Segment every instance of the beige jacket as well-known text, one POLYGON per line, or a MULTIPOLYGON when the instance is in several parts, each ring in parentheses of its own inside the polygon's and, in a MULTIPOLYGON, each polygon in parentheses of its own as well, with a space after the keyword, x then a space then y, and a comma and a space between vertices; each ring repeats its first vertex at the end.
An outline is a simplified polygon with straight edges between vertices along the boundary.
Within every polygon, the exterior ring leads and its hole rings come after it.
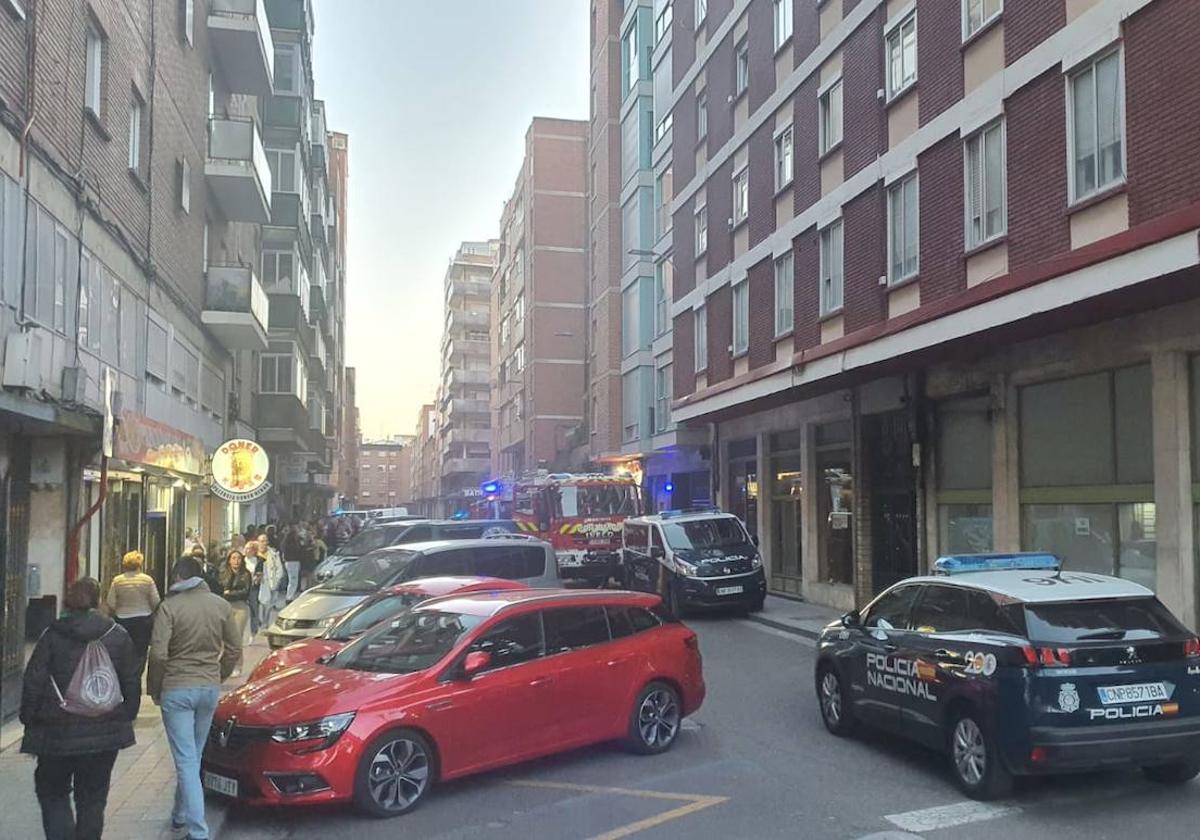
POLYGON ((218 686, 232 673, 241 655, 241 635, 230 604, 221 597, 212 593, 201 577, 174 584, 155 615, 148 660, 147 686, 149 695, 158 703, 164 691, 179 688, 218 686))
POLYGON ((149 575, 139 572, 125 572, 115 577, 110 585, 106 603, 110 615, 124 619, 152 615, 161 600, 154 580, 149 575))

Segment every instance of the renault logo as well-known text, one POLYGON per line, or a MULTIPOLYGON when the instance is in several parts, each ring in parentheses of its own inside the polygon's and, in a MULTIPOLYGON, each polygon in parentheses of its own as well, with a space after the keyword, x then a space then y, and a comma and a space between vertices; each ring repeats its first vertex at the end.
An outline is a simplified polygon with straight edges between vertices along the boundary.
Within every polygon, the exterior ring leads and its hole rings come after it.
POLYGON ((230 717, 220 730, 218 739, 221 747, 226 749, 236 724, 236 718, 230 717))

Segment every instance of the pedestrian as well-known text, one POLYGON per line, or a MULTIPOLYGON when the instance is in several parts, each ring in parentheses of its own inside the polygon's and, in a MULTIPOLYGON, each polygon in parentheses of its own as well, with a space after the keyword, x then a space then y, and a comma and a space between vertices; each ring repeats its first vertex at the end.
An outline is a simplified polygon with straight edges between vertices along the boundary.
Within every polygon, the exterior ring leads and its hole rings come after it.
POLYGON ((259 593, 262 580, 262 560, 259 554, 259 547, 256 541, 243 542, 243 564, 250 573, 251 577, 251 583, 247 601, 249 613, 250 637, 252 641, 260 629, 259 593))
POLYGON ((107 611, 128 633, 132 641, 137 658, 139 679, 145 665, 152 626, 153 614, 161 599, 155 580, 143 572, 144 558, 141 552, 135 550, 126 553, 122 559, 122 573, 114 578, 110 585, 106 600, 107 611))
MULTIPOLYGON (((246 634, 248 630, 250 608, 248 600, 252 579, 252 575, 245 566, 243 553, 237 551, 230 551, 220 571, 220 577, 223 598, 232 606, 234 619, 238 626, 239 638, 242 644, 246 644, 246 634)), ((241 660, 240 657, 231 676, 239 676, 241 672, 241 660)))
POLYGON ((211 563, 202 545, 194 545, 188 553, 201 566, 201 576, 205 581, 212 593, 220 595, 222 591, 219 578, 219 569, 215 564, 211 563))
POLYGON ((199 765, 218 699, 221 682, 231 675, 242 654, 242 640, 231 604, 208 590, 199 559, 187 555, 176 562, 169 591, 156 614, 151 639, 147 683, 152 700, 161 707, 163 722, 176 770, 177 780, 171 828, 197 840, 209 837, 199 765))
POLYGON ((269 547, 260 547, 260 559, 261 581, 258 594, 259 622, 261 627, 268 628, 273 624, 278 613, 286 604, 286 593, 288 585, 288 577, 284 564, 276 550, 269 547))
POLYGON ((288 527, 283 539, 282 554, 288 578, 286 599, 289 603, 294 600, 299 591, 302 567, 305 561, 306 550, 301 534, 299 526, 293 525, 288 527))
POLYGON ((20 751, 38 757, 34 780, 46 840, 100 840, 112 771, 119 750, 135 744, 134 725, 141 699, 139 660, 128 632, 113 620, 98 613, 100 585, 94 578, 82 578, 69 585, 64 600, 65 613, 39 637, 25 670, 19 718, 25 729, 20 751), (84 682, 112 686, 106 697, 79 690, 84 682))

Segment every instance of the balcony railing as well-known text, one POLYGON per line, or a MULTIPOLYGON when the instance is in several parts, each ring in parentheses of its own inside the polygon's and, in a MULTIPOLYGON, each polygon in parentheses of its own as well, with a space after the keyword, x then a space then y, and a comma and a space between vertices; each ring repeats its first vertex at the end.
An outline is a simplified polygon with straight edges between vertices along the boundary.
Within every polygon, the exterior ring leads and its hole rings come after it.
POLYGON ((253 270, 246 266, 209 264, 206 274, 205 297, 202 321, 209 329, 229 350, 267 350, 267 331, 269 316, 269 299, 253 270))
POLYGON ((262 0, 210 0, 208 7, 209 42, 216 59, 227 71, 222 74, 232 92, 257 96, 269 96, 272 92, 274 45, 266 9, 262 0))
POLYGON ((305 33, 311 38, 313 31, 313 18, 310 0, 266 0, 266 6, 271 28, 305 33))
POLYGON ((269 226, 281 230, 287 230, 287 235, 281 237, 269 231, 264 231, 264 244, 279 245, 285 241, 294 242, 299 246, 300 258, 305 264, 311 262, 313 245, 311 237, 305 203, 299 193, 283 192, 275 192, 272 196, 269 226))
POLYGON ((264 147, 256 124, 251 117, 220 117, 214 116, 209 118, 208 133, 208 154, 206 162, 206 178, 217 202, 227 219, 233 221, 261 224, 269 220, 272 178, 264 147))
POLYGON ((298 132, 302 129, 304 115, 303 99, 297 96, 276 94, 267 99, 264 108, 264 124, 270 128, 290 130, 298 132))

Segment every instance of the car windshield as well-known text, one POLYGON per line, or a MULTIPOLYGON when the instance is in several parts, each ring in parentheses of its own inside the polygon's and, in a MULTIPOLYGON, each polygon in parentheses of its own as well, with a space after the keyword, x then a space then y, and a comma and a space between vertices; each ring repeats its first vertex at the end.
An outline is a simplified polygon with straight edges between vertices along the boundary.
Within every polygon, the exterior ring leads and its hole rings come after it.
POLYGON ((639 501, 638 488, 631 484, 617 484, 580 485, 568 485, 557 488, 559 513, 565 517, 635 516, 639 513, 639 501))
POLYGON ((331 666, 349 669, 398 674, 413 673, 431 667, 441 661, 458 643, 468 633, 486 619, 479 616, 429 610, 419 610, 403 613, 368 632, 337 654, 330 662, 331 666))
POLYGON ((397 549, 374 551, 361 558, 324 585, 324 589, 346 592, 367 592, 374 591, 398 577, 407 566, 412 562, 415 552, 397 549))
POLYGON ((1025 605, 1027 631, 1030 639, 1037 642, 1062 643, 1141 640, 1185 637, 1187 632, 1177 619, 1154 597, 1141 597, 1100 601, 1093 600, 1053 603, 1030 603, 1025 605))
POLYGON ((426 599, 425 595, 414 593, 382 595, 365 601, 348 612, 324 634, 324 638, 335 641, 350 641, 381 622, 401 614, 426 599))
POLYGON ((393 527, 369 527, 352 538, 339 550, 339 554, 351 556, 361 556, 367 553, 392 544, 393 540, 404 529, 393 527))
POLYGON ((739 521, 732 517, 720 517, 684 522, 664 522, 662 526, 665 540, 670 547, 677 550, 702 549, 719 549, 743 546, 750 541, 739 521))

